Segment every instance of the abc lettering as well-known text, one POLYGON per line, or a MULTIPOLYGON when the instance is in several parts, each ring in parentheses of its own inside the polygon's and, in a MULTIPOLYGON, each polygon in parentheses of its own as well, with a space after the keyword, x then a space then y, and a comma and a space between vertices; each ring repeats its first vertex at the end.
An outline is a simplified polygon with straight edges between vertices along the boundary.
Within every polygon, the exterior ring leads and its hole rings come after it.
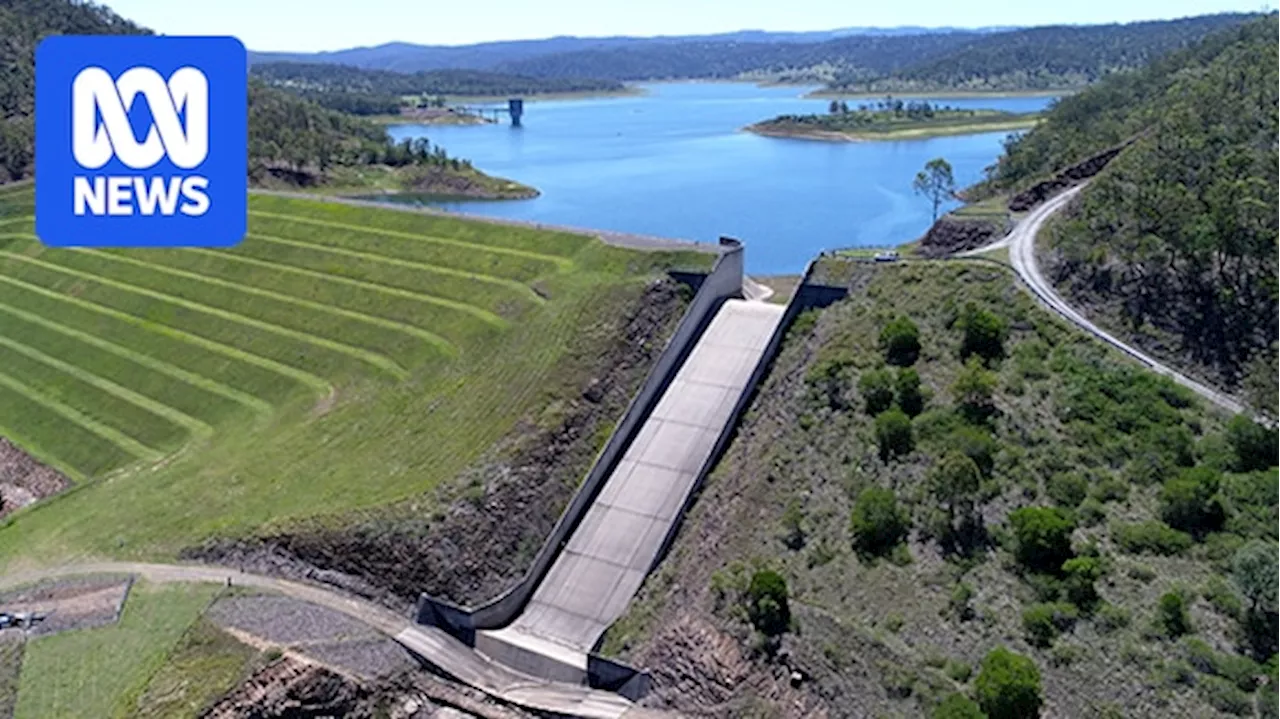
MULTIPOLYGON (((72 84, 72 146, 75 163, 85 170, 100 170, 114 158, 131 170, 148 170, 167 158, 177 169, 190 170, 199 167, 208 156, 209 134, 208 82, 203 72, 191 67, 180 68, 166 80, 150 67, 133 67, 114 79, 101 67, 88 67, 78 72, 72 84), (139 96, 145 99, 154 121, 141 142, 135 136, 127 114, 139 96)), ((73 214, 104 216, 156 215, 171 216, 178 213, 196 218, 209 210, 208 178, 195 174, 165 177, 156 175, 78 175, 73 178, 73 214)))

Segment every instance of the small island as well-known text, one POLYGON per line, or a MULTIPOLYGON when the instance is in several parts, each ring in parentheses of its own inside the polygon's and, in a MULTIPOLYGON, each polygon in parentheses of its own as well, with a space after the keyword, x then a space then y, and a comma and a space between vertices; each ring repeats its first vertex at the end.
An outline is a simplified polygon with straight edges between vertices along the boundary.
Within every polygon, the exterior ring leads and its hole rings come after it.
POLYGON ((767 136, 832 141, 921 139, 929 137, 1027 129, 1035 125, 1040 119, 1040 113, 1021 114, 987 109, 965 109, 933 104, 926 101, 905 101, 888 97, 880 101, 851 108, 847 102, 832 100, 828 114, 784 115, 748 126, 747 131, 767 136))

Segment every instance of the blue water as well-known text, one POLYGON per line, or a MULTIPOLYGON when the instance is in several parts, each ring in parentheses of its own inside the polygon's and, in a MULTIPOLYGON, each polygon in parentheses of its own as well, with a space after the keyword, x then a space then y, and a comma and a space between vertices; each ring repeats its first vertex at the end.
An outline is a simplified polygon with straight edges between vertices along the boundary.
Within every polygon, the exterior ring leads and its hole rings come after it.
MULTIPOLYGON (((502 125, 428 127, 409 125, 389 128, 395 139, 425 135, 453 155, 470 158, 481 170, 537 187, 543 194, 534 200, 436 203, 447 209, 548 223, 706 241, 728 234, 745 240, 748 269, 757 273, 795 273, 822 249, 898 244, 918 238, 930 224, 931 208, 926 200, 911 193, 911 180, 929 159, 942 156, 952 164, 960 187, 977 181, 998 155, 1006 132, 910 141, 835 143, 769 138, 739 131, 743 126, 784 113, 823 112, 830 101, 800 98, 808 90, 791 87, 760 88, 750 84, 692 83, 648 85, 648 94, 637 97, 526 103, 523 129, 502 125)), ((939 99, 945 105, 1026 112, 1045 108, 1050 98, 939 99)))

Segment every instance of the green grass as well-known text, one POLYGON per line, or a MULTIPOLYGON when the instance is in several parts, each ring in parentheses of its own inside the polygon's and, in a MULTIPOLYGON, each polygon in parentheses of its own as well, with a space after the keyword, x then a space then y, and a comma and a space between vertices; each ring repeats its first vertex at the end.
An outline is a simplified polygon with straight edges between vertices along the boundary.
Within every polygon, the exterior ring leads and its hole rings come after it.
POLYGON ((32 640, 27 644, 19 684, 16 719, 55 717, 62 719, 81 717, 96 719, 133 716, 137 699, 186 631, 208 605, 219 588, 206 585, 172 585, 154 587, 135 583, 118 624, 109 626, 69 632, 32 640))
POLYGON ((157 671, 138 700, 131 716, 141 719, 168 717, 196 717, 209 705, 237 685, 250 670, 258 651, 238 641, 203 617, 191 625, 162 667, 157 671))
POLYGON ((635 302, 655 272, 666 266, 709 266, 709 254, 643 253, 607 246, 593 238, 400 211, 254 195, 249 238, 232 250, 55 250, 31 239, 29 221, 0 226, 0 373, 0 433, 70 475, 83 486, 11 516, 0 527, 0 569, 83 556, 168 558, 209 536, 264 531, 308 518, 323 519, 420 495, 461 472, 491 445, 553 400, 551 387, 580 386, 582 367, 566 367, 582 327, 613 321, 635 302))

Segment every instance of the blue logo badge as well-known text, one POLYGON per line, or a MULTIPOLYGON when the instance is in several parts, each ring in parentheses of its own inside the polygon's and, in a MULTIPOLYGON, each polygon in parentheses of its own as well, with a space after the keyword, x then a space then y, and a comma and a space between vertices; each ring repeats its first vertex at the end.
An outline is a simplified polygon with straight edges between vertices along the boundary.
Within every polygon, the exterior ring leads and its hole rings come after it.
POLYGON ((52 36, 41 42, 36 51, 35 158, 36 235, 47 245, 63 247, 224 247, 236 244, 245 236, 247 220, 247 72, 245 47, 235 38, 223 37, 52 36))

